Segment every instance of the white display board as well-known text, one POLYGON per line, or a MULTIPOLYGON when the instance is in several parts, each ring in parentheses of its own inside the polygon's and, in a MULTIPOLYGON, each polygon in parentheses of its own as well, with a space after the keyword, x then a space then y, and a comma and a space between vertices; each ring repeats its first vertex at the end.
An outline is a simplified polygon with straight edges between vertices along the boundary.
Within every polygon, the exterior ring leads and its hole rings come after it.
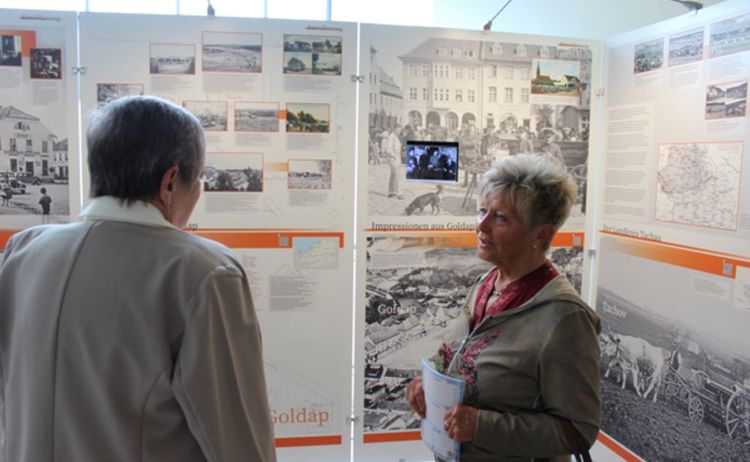
POLYGON ((597 212, 599 251, 595 303, 603 324, 601 369, 604 409, 603 440, 612 451, 627 460, 745 460, 749 458, 750 357, 745 327, 750 322, 748 273, 750 268, 750 128, 746 102, 750 71, 750 12, 747 2, 729 1, 705 10, 623 35, 609 42, 607 100, 603 134, 606 153, 598 171, 600 206, 597 212))
POLYGON ((81 79, 83 114, 112 99, 133 93, 161 96, 187 108, 201 120, 207 141, 206 167, 202 173, 203 190, 188 227, 233 249, 248 274, 263 334, 264 357, 279 460, 323 461, 348 459, 350 451, 349 422, 351 402, 352 244, 356 84, 350 79, 356 68, 356 26, 349 23, 261 20, 254 19, 98 14, 80 14, 81 64, 87 70, 81 79))
POLYGON ((81 87, 84 114, 101 103, 125 94, 149 94, 167 98, 193 112, 204 125, 207 144, 206 168, 203 173, 204 190, 193 214, 191 228, 271 228, 344 229, 351 226, 353 211, 351 200, 354 189, 355 84, 350 80, 356 69, 356 25, 349 23, 266 20, 236 18, 170 17, 147 15, 81 14, 81 64, 86 68, 81 87))
POLYGON ((19 229, 43 223, 63 223, 78 215, 80 204, 79 174, 78 119, 76 92, 76 13, 60 12, 3 10, 0 14, 0 194, 2 201, 0 208, 0 229, 19 229), (51 200, 49 216, 43 216, 41 203, 42 188, 51 200))
POLYGON ((358 258, 357 281, 355 408, 359 421, 355 431, 355 461, 411 460, 422 461, 432 457, 420 440, 419 419, 410 412, 405 401, 405 386, 420 369, 421 358, 435 354, 465 298, 471 279, 487 265, 476 257, 475 221, 478 199, 478 179, 494 160, 524 151, 558 158, 576 178, 581 192, 570 217, 549 255, 580 289, 585 269, 583 252, 586 221, 586 194, 589 166, 595 161, 589 154, 592 113, 591 87, 600 83, 598 72, 600 44, 592 41, 426 28, 362 25, 360 35, 361 75, 359 127, 358 249, 364 249, 365 257, 358 258), (411 154, 407 147, 410 141, 458 143, 457 169, 437 151, 427 160, 411 154))

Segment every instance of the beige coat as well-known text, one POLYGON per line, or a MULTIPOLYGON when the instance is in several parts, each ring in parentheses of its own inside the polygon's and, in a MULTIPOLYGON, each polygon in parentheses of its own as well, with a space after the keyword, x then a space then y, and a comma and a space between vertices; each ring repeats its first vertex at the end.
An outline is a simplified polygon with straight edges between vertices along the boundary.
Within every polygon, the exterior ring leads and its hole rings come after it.
POLYGON ((86 222, 31 228, 14 236, 7 246, 0 274, 0 388, 4 393, 7 460, 16 462, 89 461, 252 461, 275 462, 274 440, 262 361, 260 332, 244 270, 223 246, 176 229, 166 222, 156 209, 141 202, 126 208, 110 197, 95 199, 85 212, 86 222))

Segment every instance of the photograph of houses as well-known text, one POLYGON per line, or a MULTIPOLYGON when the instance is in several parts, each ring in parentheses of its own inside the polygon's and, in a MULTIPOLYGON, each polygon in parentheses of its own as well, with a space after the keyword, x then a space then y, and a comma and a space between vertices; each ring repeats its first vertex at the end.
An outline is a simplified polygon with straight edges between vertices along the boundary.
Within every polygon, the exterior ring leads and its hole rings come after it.
POLYGON ((263 155, 259 153, 211 153, 207 155, 206 164, 201 175, 201 180, 204 186, 204 191, 209 193, 216 192, 263 192, 263 155))
POLYGON ((703 54, 704 28, 672 36, 669 38, 669 50, 668 65, 672 66, 684 64, 701 60, 703 54))
POLYGON ((716 119, 736 117, 744 117, 746 114, 746 108, 748 81, 740 81, 717 84, 713 84, 706 87, 705 115, 706 119, 716 119))
POLYGON ((245 132, 278 132, 280 124, 279 111, 279 104, 267 102, 236 102, 234 105, 234 130, 245 132))
POLYGON ((98 106, 102 106, 113 100, 124 96, 143 95, 144 91, 144 87, 143 84, 114 83, 97 83, 97 100, 98 106))
POLYGON ((330 108, 329 104, 313 103, 288 103, 286 106, 287 115, 286 124, 286 131, 289 133, 330 133, 330 108))
POLYGON ((262 34, 256 33, 204 31, 202 35, 202 71, 207 72, 231 72, 254 73, 262 72, 262 34))
POLYGON ((709 49, 709 56, 713 57, 741 52, 746 50, 750 50, 750 13, 737 17, 711 24, 710 28, 709 49))
POLYGON ((580 62, 572 60, 532 59, 532 66, 534 75, 531 81, 531 93, 537 95, 570 96, 578 97, 580 93, 580 62))
POLYGON ((200 120, 201 124, 206 131, 227 131, 228 109, 228 103, 225 101, 183 101, 183 106, 200 120))
POLYGON ((150 44, 150 74, 195 75, 195 45, 191 44, 150 44))
POLYGON ((660 38, 651 41, 635 45, 634 50, 634 66, 633 68, 634 74, 644 73, 662 68, 664 51, 664 38, 660 38))
POLYGON ((330 36, 292 35, 284 35, 284 73, 291 74, 307 74, 340 76, 342 63, 342 37, 330 36))
POLYGON ((290 159, 288 162, 288 189, 330 190, 332 185, 332 160, 314 160, 290 159))

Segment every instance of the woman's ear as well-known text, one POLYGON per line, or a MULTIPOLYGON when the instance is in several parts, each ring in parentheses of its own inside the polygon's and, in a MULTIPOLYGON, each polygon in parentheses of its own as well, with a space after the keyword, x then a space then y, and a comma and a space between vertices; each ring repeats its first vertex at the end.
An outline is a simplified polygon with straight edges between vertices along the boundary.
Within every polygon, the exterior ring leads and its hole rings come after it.
POLYGON ((534 247, 544 248, 547 244, 551 242, 556 232, 555 227, 551 224, 542 224, 537 228, 536 235, 534 239, 534 247))

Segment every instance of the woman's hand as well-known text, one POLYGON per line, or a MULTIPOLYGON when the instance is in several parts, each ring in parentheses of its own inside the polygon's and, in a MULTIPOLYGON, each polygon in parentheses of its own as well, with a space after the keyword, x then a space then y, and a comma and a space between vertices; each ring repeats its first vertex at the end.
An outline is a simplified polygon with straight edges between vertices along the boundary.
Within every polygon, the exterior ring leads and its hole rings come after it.
POLYGON ((408 384, 406 391, 406 398, 412 410, 418 414, 421 418, 425 419, 425 410, 426 412, 424 393, 421 377, 416 377, 408 384))
POLYGON ((474 441, 478 415, 478 410, 474 407, 458 404, 447 411, 444 417, 444 428, 452 440, 459 443, 474 441))

